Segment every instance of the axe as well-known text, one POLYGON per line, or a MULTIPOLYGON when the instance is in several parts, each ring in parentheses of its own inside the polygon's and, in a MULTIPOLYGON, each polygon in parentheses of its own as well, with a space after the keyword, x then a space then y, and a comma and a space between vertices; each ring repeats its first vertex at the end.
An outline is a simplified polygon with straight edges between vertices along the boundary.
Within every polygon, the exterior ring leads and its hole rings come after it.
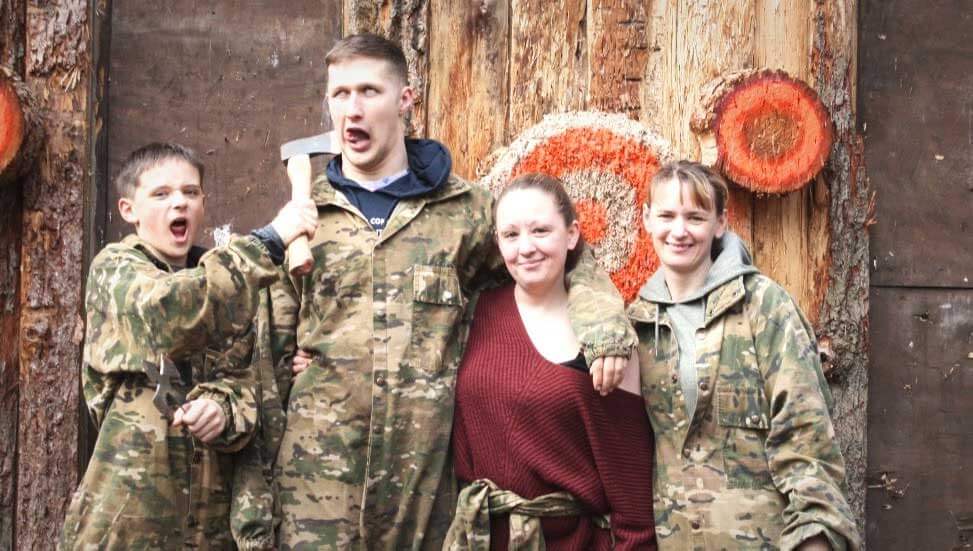
MULTIPOLYGON (((337 154, 341 152, 333 130, 314 136, 293 140, 282 144, 280 148, 281 159, 285 164, 292 191, 292 199, 305 198, 310 198, 311 190, 311 173, 310 156, 322 154, 337 154)), ((289 265, 289 270, 292 275, 301 276, 310 273, 313 266, 313 259, 307 236, 302 235, 292 241, 288 247, 289 265)))
POLYGON ((173 388, 173 382, 182 380, 175 364, 164 354, 160 354, 158 364, 148 361, 144 361, 143 366, 148 377, 150 384, 155 385, 155 392, 153 396, 153 402, 158 411, 171 421, 175 410, 185 402, 185 395, 173 388))

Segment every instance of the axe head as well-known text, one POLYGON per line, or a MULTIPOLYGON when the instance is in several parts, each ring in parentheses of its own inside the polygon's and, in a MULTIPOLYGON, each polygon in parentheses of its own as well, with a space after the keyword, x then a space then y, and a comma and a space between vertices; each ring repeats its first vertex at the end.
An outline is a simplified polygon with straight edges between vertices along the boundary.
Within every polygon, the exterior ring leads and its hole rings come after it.
POLYGON ((160 354, 158 363, 144 362, 143 366, 151 384, 155 385, 156 389, 153 398, 153 402, 156 407, 167 419, 172 420, 175 409, 179 408, 185 400, 185 396, 173 387, 173 381, 181 381, 181 377, 175 364, 164 354, 160 354))
POLYGON ((281 156, 281 160, 285 162, 292 157, 296 155, 306 154, 312 157, 316 155, 327 154, 336 155, 340 153, 340 148, 337 139, 333 130, 318 135, 289 141, 281 145, 280 150, 281 156))

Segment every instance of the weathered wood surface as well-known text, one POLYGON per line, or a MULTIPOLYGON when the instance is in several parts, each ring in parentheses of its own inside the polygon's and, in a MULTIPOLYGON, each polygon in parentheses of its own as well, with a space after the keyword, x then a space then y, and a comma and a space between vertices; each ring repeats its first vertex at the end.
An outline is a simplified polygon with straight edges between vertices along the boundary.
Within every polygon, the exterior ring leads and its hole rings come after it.
MULTIPOLYGON (((17 455, 17 433, 19 402, 19 349, 20 305, 19 295, 20 283, 20 260, 23 194, 20 185, 0 187, 0 551, 13 550, 16 527, 17 455)), ((0 3, 0 64, 22 78, 25 70, 24 39, 26 0, 11 0, 0 3)))
MULTIPOLYGON (((430 39, 419 45, 430 51, 410 63, 430 89, 426 125, 430 137, 441 139, 450 147, 458 173, 471 178, 488 149, 506 144, 549 112, 585 109, 609 109, 628 113, 666 136, 678 156, 696 158, 699 151, 688 124, 702 85, 722 73, 758 65, 782 69, 810 83, 831 111, 837 132, 832 158, 821 176, 803 190, 781 197, 758 197, 739 189, 731 194, 731 225, 752 245, 757 265, 793 293, 812 320, 830 352, 839 439, 847 460, 853 507, 862 519, 864 508, 867 295, 868 285, 866 224, 869 214, 869 196, 853 108, 855 95, 857 0, 840 0, 835 2, 750 0, 739 2, 704 2, 612 0, 545 2, 533 0, 483 0, 452 9, 431 2, 428 25, 430 39)), ((402 25, 408 13, 421 13, 420 0, 392 0, 379 7, 363 0, 346 0, 345 29, 380 31, 402 25)), ((415 40, 402 45, 417 51, 415 40)))
POLYGON ((973 266, 970 261, 973 241, 973 94, 973 6, 969 1, 956 3, 905 1, 891 2, 863 1, 861 48, 861 124, 867 139, 866 155, 871 179, 884 191, 877 199, 876 230, 873 234, 871 262, 873 285, 898 286, 973 288, 973 266))
POLYGON ((812 54, 810 83, 817 89, 835 124, 835 142, 823 177, 809 190, 805 190, 805 201, 827 208, 827 213, 812 217, 817 222, 808 225, 808 237, 805 261, 812 263, 807 270, 821 284, 818 291, 822 297, 816 328, 825 350, 829 350, 831 358, 829 377, 835 402, 833 416, 835 427, 845 460, 851 504, 863 526, 864 513, 866 454, 865 437, 868 378, 868 245, 867 236, 872 196, 865 173, 861 136, 856 132, 855 103, 857 24, 858 0, 842 0, 833 2, 815 3, 813 16, 812 54), (822 242, 814 239, 815 230, 830 237, 825 250, 818 249, 822 242))
POLYGON ((869 389, 868 494, 867 538, 870 549, 927 549, 931 550, 968 549, 973 540, 973 477, 970 472, 970 458, 973 453, 973 403, 973 314, 973 292, 961 289, 914 289, 873 287, 871 297, 873 343, 869 389))
POLYGON ((21 183, 23 190, 19 347, 19 401, 17 442, 16 549, 53 549, 70 496, 77 484, 78 403, 81 324, 82 252, 82 196, 87 173, 87 98, 90 70, 88 1, 66 0, 51 2, 29 1, 26 6, 25 81, 38 101, 39 110, 46 120, 47 137, 37 166, 21 183))
MULTIPOLYGON (((268 222, 289 197, 290 188, 278 151, 281 142, 322 132, 326 122, 321 107, 325 82, 322 58, 338 35, 341 15, 334 3, 309 0, 283 2, 228 0, 204 3, 182 0, 173 2, 114 2, 111 15, 110 84, 108 88, 108 173, 113 177, 128 154, 134 149, 151 141, 176 141, 197 149, 206 166, 207 222, 203 244, 210 245, 229 232, 244 233, 268 222)), ((107 194, 107 240, 112 242, 132 230, 117 214, 117 193, 110 187, 107 194)))
POLYGON ((973 449, 973 401, 969 399, 973 385, 973 235, 969 214, 973 209, 973 128, 970 123, 973 88, 973 48, 969 40, 973 11, 947 3, 864 0, 861 9, 859 112, 870 179, 878 194, 871 234, 871 352, 868 404, 867 542, 871 549, 973 549, 973 479, 968 472, 973 449))

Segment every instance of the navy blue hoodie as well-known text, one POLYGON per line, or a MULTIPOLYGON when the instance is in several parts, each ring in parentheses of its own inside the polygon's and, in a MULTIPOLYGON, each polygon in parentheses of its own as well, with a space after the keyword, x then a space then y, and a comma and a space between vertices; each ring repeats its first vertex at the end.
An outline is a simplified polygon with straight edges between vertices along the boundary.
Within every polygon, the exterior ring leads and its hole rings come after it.
POLYGON ((383 188, 373 192, 360 186, 343 175, 341 155, 334 157, 327 166, 326 174, 332 186, 343 193, 346 197, 365 217, 377 233, 382 231, 400 199, 419 196, 434 192, 445 184, 451 172, 451 157, 443 145, 433 140, 421 140, 407 139, 405 142, 407 155, 408 171, 405 175, 383 188))

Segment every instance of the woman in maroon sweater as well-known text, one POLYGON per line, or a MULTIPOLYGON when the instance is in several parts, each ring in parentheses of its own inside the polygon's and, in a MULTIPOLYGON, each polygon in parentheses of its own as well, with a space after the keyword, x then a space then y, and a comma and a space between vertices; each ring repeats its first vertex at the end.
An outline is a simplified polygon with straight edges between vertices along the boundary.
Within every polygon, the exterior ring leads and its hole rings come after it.
POLYGON ((573 206, 559 181, 544 175, 524 175, 511 182, 498 199, 495 209, 498 245, 514 283, 480 295, 465 355, 458 374, 452 448, 456 475, 463 489, 445 549, 496 550, 531 548, 542 537, 549 551, 656 549, 652 505, 652 433, 639 392, 639 369, 632 359, 619 389, 603 397, 595 391, 578 341, 570 327, 564 275, 574 264, 583 247, 573 206))

